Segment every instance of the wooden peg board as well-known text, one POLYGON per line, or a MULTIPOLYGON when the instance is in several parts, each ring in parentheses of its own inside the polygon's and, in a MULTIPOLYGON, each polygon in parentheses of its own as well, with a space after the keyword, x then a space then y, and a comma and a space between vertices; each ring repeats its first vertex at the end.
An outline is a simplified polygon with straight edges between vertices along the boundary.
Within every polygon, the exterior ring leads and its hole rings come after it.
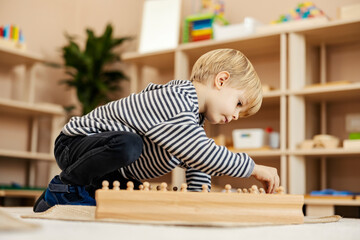
POLYGON ((96 190, 96 218, 100 219, 104 218, 146 222, 162 222, 209 223, 219 222, 238 223, 288 224, 302 224, 304 219, 302 208, 304 201, 303 195, 276 194, 256 194, 232 192, 192 192, 170 191, 120 190, 102 189, 96 190))

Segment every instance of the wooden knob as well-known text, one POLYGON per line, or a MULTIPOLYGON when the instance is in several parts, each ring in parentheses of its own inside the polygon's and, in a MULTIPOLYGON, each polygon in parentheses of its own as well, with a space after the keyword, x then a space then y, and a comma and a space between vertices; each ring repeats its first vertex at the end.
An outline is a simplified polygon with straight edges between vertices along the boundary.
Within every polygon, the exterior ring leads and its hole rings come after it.
POLYGON ((285 190, 283 186, 279 186, 276 190, 277 193, 280 194, 285 194, 285 190))
POLYGON ((178 189, 175 185, 173 188, 173 191, 177 191, 178 189))
POLYGON ((133 191, 134 187, 134 185, 132 181, 128 181, 127 186, 127 190, 129 191, 133 191))
POLYGON ((109 182, 106 180, 105 179, 102 183, 102 189, 104 190, 108 190, 109 188, 109 182))
POLYGON ((203 184, 202 187, 202 192, 206 192, 207 194, 208 190, 208 185, 207 184, 203 184))
POLYGON ((231 185, 230 184, 226 184, 225 187, 225 191, 226 193, 230 193, 231 191, 231 185))
POLYGON ((185 183, 181 184, 181 190, 179 191, 183 192, 187 192, 187 185, 188 184, 185 183))
POLYGON ((252 185, 251 190, 250 188, 250 192, 254 194, 258 194, 259 192, 258 187, 256 185, 252 185))
POLYGON ((113 190, 119 191, 120 189, 120 182, 116 180, 116 181, 113 182, 113 190))
POLYGON ((144 185, 139 185, 139 190, 142 191, 144 190, 144 185))
POLYGON ((160 191, 167 191, 167 184, 168 183, 162 182, 160 186, 160 191))
POLYGON ((243 193, 243 192, 241 188, 238 188, 237 191, 237 193, 243 193))
POLYGON ((143 185, 144 187, 144 191, 148 191, 151 189, 149 188, 150 186, 149 182, 144 182, 143 185))

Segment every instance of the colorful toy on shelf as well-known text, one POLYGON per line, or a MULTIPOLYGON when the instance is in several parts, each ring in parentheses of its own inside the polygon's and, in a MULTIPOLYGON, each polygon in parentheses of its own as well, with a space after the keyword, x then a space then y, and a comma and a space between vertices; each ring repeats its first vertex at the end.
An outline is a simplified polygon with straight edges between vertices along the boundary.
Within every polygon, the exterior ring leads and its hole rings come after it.
POLYGON ((18 25, 12 25, 8 24, 4 26, 0 26, 0 45, 4 45, 10 47, 14 47, 22 49, 25 49, 25 39, 23 34, 21 30, 18 25))
POLYGON ((286 22, 293 21, 310 18, 319 17, 326 17, 326 16, 322 10, 315 6, 312 2, 308 1, 307 2, 301 3, 294 9, 291 9, 289 13, 280 16, 279 19, 273 21, 270 23, 274 24, 286 22))
POLYGON ((220 0, 201 0, 201 8, 198 14, 188 16, 185 19, 183 31, 183 43, 205 40, 213 39, 214 37, 213 33, 214 33, 213 25, 214 21, 221 23, 223 25, 229 24, 227 20, 224 17, 224 1, 220 0))
POLYGON ((194 15, 186 17, 184 26, 183 35, 183 41, 184 43, 204 40, 208 40, 213 38, 213 23, 215 15, 213 14, 200 14, 198 15, 194 15))

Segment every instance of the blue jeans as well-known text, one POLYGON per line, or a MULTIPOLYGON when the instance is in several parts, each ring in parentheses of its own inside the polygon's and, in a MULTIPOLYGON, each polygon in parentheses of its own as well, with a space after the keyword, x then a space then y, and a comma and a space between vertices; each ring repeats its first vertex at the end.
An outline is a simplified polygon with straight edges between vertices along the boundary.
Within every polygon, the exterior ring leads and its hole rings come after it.
POLYGON ((120 181, 120 188, 126 188, 126 182, 130 180, 134 182, 135 188, 142 183, 140 181, 132 179, 124 179, 117 170, 131 164, 138 159, 142 152, 143 142, 139 135, 129 132, 104 132, 88 136, 68 136, 62 133, 56 138, 54 152, 56 161, 61 170, 60 178, 63 183, 76 185, 87 186, 94 188, 100 188, 102 180, 108 180, 111 186, 114 180, 120 181))

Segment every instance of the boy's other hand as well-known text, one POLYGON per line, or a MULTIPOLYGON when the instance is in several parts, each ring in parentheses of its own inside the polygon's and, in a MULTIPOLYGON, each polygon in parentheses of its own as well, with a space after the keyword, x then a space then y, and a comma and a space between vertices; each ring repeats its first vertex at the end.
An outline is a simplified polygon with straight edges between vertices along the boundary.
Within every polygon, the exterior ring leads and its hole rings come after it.
POLYGON ((251 175, 255 177, 258 181, 262 182, 263 185, 266 190, 267 193, 272 193, 278 188, 280 183, 280 179, 276 168, 259 165, 255 164, 255 166, 251 175))

